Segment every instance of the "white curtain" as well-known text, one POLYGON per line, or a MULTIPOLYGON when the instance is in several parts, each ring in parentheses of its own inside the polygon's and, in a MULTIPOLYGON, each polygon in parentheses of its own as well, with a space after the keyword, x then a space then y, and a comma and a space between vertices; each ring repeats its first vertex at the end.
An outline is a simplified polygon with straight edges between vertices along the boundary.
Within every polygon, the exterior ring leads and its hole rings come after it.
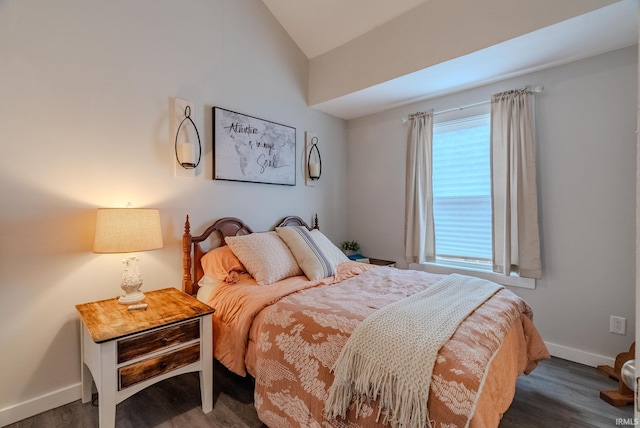
POLYGON ((433 111, 412 114, 409 118, 411 126, 409 133, 407 153, 406 198, 405 221, 405 255, 407 263, 423 263, 435 260, 435 246, 433 212, 432 163, 433 111))
POLYGON ((520 90, 513 90, 493 95, 491 105, 491 129, 493 238, 493 271, 507 275, 514 273, 522 277, 541 278, 540 247, 537 198, 533 94, 527 88, 520 90))

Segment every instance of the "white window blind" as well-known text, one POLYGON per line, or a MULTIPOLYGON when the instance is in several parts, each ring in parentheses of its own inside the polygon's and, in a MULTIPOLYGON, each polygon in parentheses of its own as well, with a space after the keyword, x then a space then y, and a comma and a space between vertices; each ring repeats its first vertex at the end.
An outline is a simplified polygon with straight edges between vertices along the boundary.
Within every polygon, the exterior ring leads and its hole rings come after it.
POLYGON ((491 229, 491 187, 490 164, 490 114, 444 122, 434 125, 433 144, 433 188, 436 255, 437 262, 457 262, 478 264, 478 267, 491 265, 492 254, 491 229))

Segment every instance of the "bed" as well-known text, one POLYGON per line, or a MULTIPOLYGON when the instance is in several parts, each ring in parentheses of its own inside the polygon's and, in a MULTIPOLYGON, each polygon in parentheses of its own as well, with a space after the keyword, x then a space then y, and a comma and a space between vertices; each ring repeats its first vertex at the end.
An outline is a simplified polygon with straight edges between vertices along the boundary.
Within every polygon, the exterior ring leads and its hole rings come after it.
MULTIPOLYGON (((435 355, 433 362, 402 371, 392 384, 393 389, 409 389, 399 379, 408 379, 407 383, 415 383, 427 365, 428 401, 424 395, 411 396, 415 407, 424 407, 417 423, 400 418, 408 401, 406 397, 384 406, 379 402, 387 396, 377 391, 355 391, 336 400, 340 386, 337 378, 350 372, 339 364, 348 358, 345 354, 370 320, 391 308, 437 289, 447 290, 443 283, 454 281, 459 289, 467 285, 456 282, 467 279, 351 262, 319 231, 317 217, 312 227, 295 215, 281 220, 272 231, 255 233, 240 219, 229 217, 216 221, 200 235, 192 236, 188 216, 183 237, 183 291, 214 307, 214 356, 231 371, 242 376, 252 376, 255 381, 254 402, 259 418, 270 428, 291 427, 428 426, 442 428, 467 427, 497 427, 514 396, 517 376, 531 372, 549 354, 534 324, 530 306, 504 287, 492 291, 464 315, 435 355), (308 262, 312 256, 325 261, 308 262)), ((386 345, 375 352, 399 352, 400 347, 386 345)), ((412 323, 396 316, 403 326, 412 323)), ((358 382, 348 379, 349 389, 358 382)), ((395 333, 383 340, 395 340, 395 333)))

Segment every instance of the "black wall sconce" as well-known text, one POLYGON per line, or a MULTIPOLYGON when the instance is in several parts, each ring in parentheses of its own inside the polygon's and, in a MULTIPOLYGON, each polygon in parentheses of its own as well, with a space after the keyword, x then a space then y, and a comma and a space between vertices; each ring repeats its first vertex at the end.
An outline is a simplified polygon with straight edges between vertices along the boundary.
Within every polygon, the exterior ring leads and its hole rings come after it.
POLYGON ((176 131, 174 146, 176 161, 183 169, 193 169, 197 168, 201 161, 202 147, 199 133, 195 124, 191 118, 191 105, 186 105, 184 109, 184 117, 180 122, 176 131), (197 147, 189 136, 188 128, 190 124, 195 132, 197 143, 197 147), (183 138, 180 138, 181 130, 183 138))
POLYGON ((322 162, 320 152, 318 146, 318 137, 315 135, 307 132, 306 137, 307 141, 306 142, 306 171, 307 185, 314 185, 314 183, 320 179, 322 172, 322 162))

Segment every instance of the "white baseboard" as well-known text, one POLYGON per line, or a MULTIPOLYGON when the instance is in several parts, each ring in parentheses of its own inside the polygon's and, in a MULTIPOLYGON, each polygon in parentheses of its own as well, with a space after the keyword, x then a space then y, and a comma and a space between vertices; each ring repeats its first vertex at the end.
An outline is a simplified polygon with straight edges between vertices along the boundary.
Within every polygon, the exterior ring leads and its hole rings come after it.
MULTIPOLYGON (((30 400, 0 410, 0 427, 5 426, 36 415, 43 412, 72 402, 81 399, 81 385, 79 383, 30 400)), ((564 359, 593 367, 600 365, 605 365, 614 366, 615 362, 615 358, 603 356, 555 344, 548 342, 544 342, 552 356, 564 359)))
POLYGON ((547 342, 545 343, 549 351, 552 356, 593 367, 596 367, 600 365, 608 365, 613 367, 615 364, 615 358, 599 355, 568 347, 547 342))
POLYGON ((72 402, 81 399, 81 384, 79 383, 29 400, 15 405, 0 409, 0 427, 2 427, 36 415, 41 413, 72 402))

